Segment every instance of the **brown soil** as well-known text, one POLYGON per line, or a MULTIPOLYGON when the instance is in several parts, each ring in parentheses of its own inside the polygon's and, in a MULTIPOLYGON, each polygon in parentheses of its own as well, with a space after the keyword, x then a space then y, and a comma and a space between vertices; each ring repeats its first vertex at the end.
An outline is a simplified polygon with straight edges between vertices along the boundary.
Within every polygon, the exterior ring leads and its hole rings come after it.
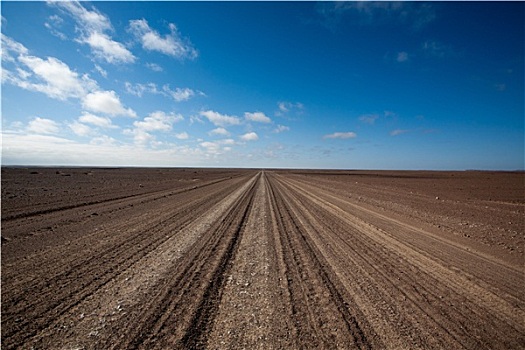
POLYGON ((525 174, 505 172, 271 171, 223 169, 86 169, 2 168, 2 348, 7 349, 175 349, 202 348, 225 349, 371 348, 412 349, 525 349, 525 174))

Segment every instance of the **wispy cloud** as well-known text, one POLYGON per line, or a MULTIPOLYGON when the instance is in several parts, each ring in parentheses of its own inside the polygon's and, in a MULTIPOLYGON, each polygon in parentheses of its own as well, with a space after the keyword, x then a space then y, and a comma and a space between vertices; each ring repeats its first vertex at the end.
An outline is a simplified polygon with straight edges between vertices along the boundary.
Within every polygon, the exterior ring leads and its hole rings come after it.
POLYGON ((138 97, 143 97, 144 93, 159 94, 169 97, 173 99, 178 102, 186 101, 193 97, 197 95, 204 96, 206 95, 200 91, 195 91, 189 88, 175 88, 174 90, 170 88, 169 84, 165 84, 162 89, 158 88, 155 83, 149 83, 143 84, 139 83, 133 84, 129 82, 125 82, 126 92, 130 94, 134 95, 138 97))
POLYGON ((212 123, 217 126, 222 127, 224 127, 230 125, 238 125, 241 123, 239 118, 235 116, 231 116, 219 113, 211 110, 206 110, 208 111, 202 111, 201 110, 200 115, 206 118, 212 123))
POLYGON ((195 91, 189 88, 175 88, 175 90, 171 90, 168 85, 163 85, 163 90, 176 101, 178 102, 190 100, 189 99, 197 94, 195 91))
POLYGON ((287 131, 291 130, 290 129, 288 126, 280 125, 280 124, 272 131, 275 133, 281 133, 287 131))
POLYGON ((401 53, 400 51, 397 55, 396 61, 400 63, 408 61, 409 57, 407 52, 403 51, 401 53))
POLYGON ((172 23, 169 24, 170 34, 167 34, 163 37, 155 30, 151 28, 145 19, 141 19, 139 20, 131 20, 129 23, 129 31, 141 42, 143 49, 150 51, 156 51, 166 55, 181 59, 193 59, 197 57, 198 53, 189 40, 181 37, 177 30, 176 25, 172 23))
POLYGON ((95 65, 95 69, 99 74, 105 78, 107 78, 108 74, 106 70, 105 70, 101 67, 99 65, 95 65))
POLYGON ((440 58, 448 58, 453 57, 461 55, 451 47, 440 42, 431 40, 426 40, 422 45, 422 49, 425 55, 428 56, 440 58))
POLYGON ((391 136, 397 136, 408 132, 411 130, 403 129, 394 129, 396 130, 392 130, 390 133, 391 136))
POLYGON ((421 4, 400 2, 380 1, 357 1, 353 2, 322 2, 317 5, 317 11, 322 16, 324 25, 334 30, 340 22, 344 19, 352 22, 358 25, 383 25, 393 23, 400 23, 408 25, 414 30, 418 30, 434 20, 436 17, 434 5, 425 3, 421 4))
POLYGON ((264 123, 270 123, 272 122, 270 118, 265 115, 264 113, 260 112, 253 112, 255 113, 246 112, 244 115, 245 119, 249 121, 264 123))
POLYGON ((324 135, 323 138, 326 139, 346 139, 353 138, 357 137, 357 134, 354 132, 333 132, 335 133, 324 135))
POLYGON ((304 105, 300 102, 294 102, 281 101, 277 103, 278 109, 275 113, 276 116, 286 117, 287 115, 292 114, 302 114, 304 110, 304 105))
POLYGON ((373 125, 375 122, 380 116, 377 114, 365 114, 367 115, 363 115, 358 118, 362 123, 373 125))
POLYGON ((158 72, 162 72, 163 70, 163 68, 159 65, 155 63, 146 63, 146 67, 147 67, 153 71, 158 72))

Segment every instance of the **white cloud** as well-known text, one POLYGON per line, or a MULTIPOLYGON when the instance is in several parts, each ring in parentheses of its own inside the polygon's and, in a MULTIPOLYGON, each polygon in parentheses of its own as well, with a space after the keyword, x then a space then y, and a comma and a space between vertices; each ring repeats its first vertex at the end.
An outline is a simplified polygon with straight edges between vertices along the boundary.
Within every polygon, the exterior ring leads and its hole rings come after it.
MULTIPOLYGON (((88 10, 81 5, 78 1, 53 1, 48 3, 58 7, 74 19, 77 24, 77 31, 80 32, 80 37, 76 40, 80 43, 86 44, 90 46, 94 54, 98 59, 107 61, 109 63, 133 63, 136 58, 123 44, 112 39, 106 32, 114 30, 108 17, 98 11, 96 8, 92 7, 92 10, 88 10)), ((48 22, 48 28, 50 27, 48 22)))
POLYGON ((117 141, 113 138, 109 136, 105 135, 100 135, 102 136, 98 136, 91 139, 90 144, 92 145, 107 146, 114 147, 117 143, 117 141))
POLYGON ((48 17, 48 21, 45 22, 44 25, 51 33, 53 35, 61 39, 62 40, 67 40, 67 36, 56 28, 61 28, 63 22, 62 18, 56 15, 53 15, 48 17))
POLYGON ((153 132, 166 132, 172 130, 172 124, 180 121, 184 119, 180 114, 171 113, 167 114, 162 111, 155 111, 146 117, 141 121, 135 121, 133 124, 134 128, 124 130, 124 134, 133 136, 135 144, 143 145, 149 142, 154 143, 156 140, 155 136, 150 133, 153 132))
POLYGON ((112 28, 110 21, 108 17, 100 13, 94 6, 92 11, 88 10, 81 5, 78 1, 49 1, 48 4, 57 6, 58 7, 73 18, 82 29, 86 29, 92 31, 102 32, 106 30, 111 30, 112 28))
POLYGON ((185 140, 189 138, 189 136, 187 132, 181 132, 183 133, 179 133, 175 134, 175 136, 176 138, 181 140, 185 140))
POLYGON ((375 122, 379 117, 379 115, 377 114, 366 114, 368 115, 363 115, 359 117, 359 121, 366 124, 374 124, 375 122))
POLYGON ((254 141, 258 140, 258 135, 254 132, 249 132, 245 134, 240 136, 240 139, 244 141, 254 141))
POLYGON ((357 137, 357 134, 354 132, 335 132, 335 133, 324 135, 323 138, 328 139, 326 138, 333 139, 344 139, 353 138, 357 137))
POLYGON ((252 113, 246 112, 244 115, 245 119, 251 121, 256 122, 267 123, 271 123, 271 119, 261 112, 256 112, 252 113))
POLYGON ((197 51, 187 39, 181 38, 175 25, 171 23, 169 24, 170 34, 167 34, 163 37, 156 31, 150 27, 145 19, 139 20, 131 20, 129 27, 130 31, 141 43, 143 48, 150 51, 157 51, 167 55, 181 59, 187 58, 192 59, 196 58, 198 55, 197 51))
POLYGON ((154 94, 163 94, 163 92, 159 90, 158 89, 156 85, 157 84, 152 83, 140 84, 141 83, 133 84, 129 82, 125 82, 126 93, 127 92, 138 97, 142 97, 145 92, 151 93, 154 94))
POLYGON ((390 133, 391 136, 397 136, 408 132, 411 130, 401 129, 394 129, 396 130, 392 130, 390 133))
POLYGON ((171 113, 167 114, 161 111, 155 111, 148 116, 142 121, 136 121, 133 123, 135 127, 147 131, 167 131, 171 130, 173 123, 181 121, 184 119, 182 116, 183 115, 171 113))
POLYGON ((100 74, 105 78, 107 78, 107 71, 103 69, 103 68, 98 65, 95 65, 95 67, 96 71, 100 74))
POLYGON ((15 41, 1 33, 0 35, 1 39, 2 53, 2 60, 14 62, 14 58, 9 54, 14 53, 17 55, 27 55, 29 51, 24 45, 15 41))
POLYGON ((94 112, 99 112, 104 114, 108 114, 113 116, 124 115, 122 116, 136 117, 136 113, 130 108, 126 109, 121 103, 119 98, 114 91, 98 91, 87 94, 83 100, 82 104, 84 109, 94 112))
POLYGON ((230 125, 238 125, 240 124, 240 120, 238 117, 234 116, 224 115, 217 112, 210 110, 206 110, 208 111, 202 111, 201 110, 200 115, 207 118, 210 122, 217 126, 222 127, 230 125))
POLYGON ((209 132, 208 134, 211 135, 228 136, 231 134, 224 128, 220 127, 215 129, 214 129, 209 132))
POLYGON ((31 133, 42 134, 56 134, 59 132, 59 128, 58 124, 54 121, 46 118, 35 117, 34 119, 29 122, 27 127, 27 131, 31 133))
POLYGON ((177 88, 174 90, 170 90, 169 85, 164 85, 163 90, 177 102, 186 101, 188 100, 195 95, 195 93, 192 89, 186 88, 177 88))
POLYGON ((120 43, 113 40, 106 34, 97 32, 95 32, 88 34, 90 35, 80 41, 88 44, 92 49, 96 57, 109 63, 133 63, 136 59, 134 55, 120 43))
POLYGON ((80 123, 77 121, 74 122, 68 125, 69 127, 76 135, 81 136, 88 136, 92 134, 93 132, 92 128, 87 125, 80 123))
POLYGON ((285 131, 289 131, 291 129, 287 126, 281 125, 277 125, 277 127, 272 131, 275 133, 280 133, 285 131))
POLYGON ((159 65, 155 63, 146 63, 146 67, 147 67, 153 71, 158 72, 162 72, 163 70, 163 68, 159 65))
POLYGON ((37 81, 30 81, 27 74, 23 74, 22 76, 12 77, 10 82, 24 89, 41 92, 55 99, 64 100, 71 97, 80 98, 88 92, 97 88, 97 83, 86 75, 80 76, 75 72, 70 69, 68 65, 53 57, 49 57, 45 60, 35 56, 21 55, 18 60, 29 68, 34 75, 38 78, 37 81))
POLYGON ((82 116, 79 117, 79 121, 83 123, 90 124, 91 124, 98 127, 105 128, 115 128, 116 126, 112 124, 112 122, 110 118, 97 116, 90 113, 84 112, 82 116))
POLYGON ((284 101, 282 101, 277 103, 278 107, 278 111, 275 112, 275 115, 280 116, 284 116, 290 113, 300 114, 302 113, 304 109, 304 105, 303 104, 299 102, 295 102, 295 103, 284 101))
POLYGON ((408 61, 408 53, 403 51, 397 54, 397 59, 396 57, 397 62, 404 62, 408 61))
POLYGON ((7 82, 27 90, 41 92, 54 99, 63 100, 74 98, 82 99, 88 94, 99 89, 96 81, 92 79, 86 74, 81 75, 70 68, 67 64, 56 58, 52 57, 42 58, 30 55, 27 49, 22 45, 2 34, 3 56, 7 51, 17 53, 16 61, 12 56, 11 58, 16 67, 17 74, 4 69, 2 76, 2 82, 7 82))

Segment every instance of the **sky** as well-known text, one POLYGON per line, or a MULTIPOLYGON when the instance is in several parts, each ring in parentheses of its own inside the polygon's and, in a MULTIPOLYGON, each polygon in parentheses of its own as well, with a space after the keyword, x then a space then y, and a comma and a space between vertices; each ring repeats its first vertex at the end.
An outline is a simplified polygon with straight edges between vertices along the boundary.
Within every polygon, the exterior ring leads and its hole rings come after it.
POLYGON ((365 169, 494 170, 524 170, 524 86, 525 2, 95 2, 1 2, 1 39, 2 165, 217 167, 365 169))

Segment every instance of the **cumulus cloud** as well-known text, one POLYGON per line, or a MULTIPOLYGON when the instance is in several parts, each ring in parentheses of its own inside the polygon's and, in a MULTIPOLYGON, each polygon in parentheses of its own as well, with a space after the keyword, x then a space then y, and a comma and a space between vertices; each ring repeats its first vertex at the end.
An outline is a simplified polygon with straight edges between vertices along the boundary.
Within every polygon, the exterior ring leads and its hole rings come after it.
POLYGON ((176 138, 181 140, 185 140, 189 138, 189 134, 186 132, 183 132, 175 134, 175 136, 176 138))
POLYGON ((259 137, 258 136, 255 132, 249 132, 240 136, 240 139, 244 141, 254 141, 258 140, 259 137))
POLYGON ((84 109, 91 111, 97 113, 97 112, 113 116, 124 115, 122 116, 136 117, 136 113, 132 109, 128 108, 126 109, 122 104, 119 98, 114 91, 96 91, 86 95, 82 103, 84 109))
POLYGON ((211 135, 228 136, 231 134, 224 128, 220 127, 217 128, 212 130, 207 134, 211 135))
POLYGON ((63 100, 70 98, 81 98, 88 92, 98 88, 97 83, 86 74, 81 76, 76 72, 71 70, 68 65, 56 58, 50 57, 44 59, 26 54, 27 51, 17 57, 17 74, 8 72, 3 78, 4 81, 28 90, 41 92, 52 98, 63 100), (29 71, 21 68, 19 64, 23 64, 29 71))
MULTIPOLYGON (((94 7, 90 10, 86 9, 77 1, 51 1, 47 3, 56 6, 75 21, 77 25, 76 29, 81 35, 75 40, 80 43, 88 45, 97 59, 104 60, 109 63, 132 63, 137 59, 123 44, 112 39, 106 32, 114 30, 108 17, 100 12, 94 7)), ((53 27, 49 21, 46 27, 53 29, 53 27)))
POLYGON ((288 131, 291 129, 287 126, 281 125, 277 125, 277 127, 272 131, 275 133, 279 133, 287 131, 288 131))
POLYGON ((136 127, 146 131, 167 131, 171 130, 173 123, 181 121, 184 119, 180 114, 171 113, 167 114, 162 111, 155 111, 148 116, 142 121, 136 121, 132 124, 136 127))
POLYGON ((205 149, 206 149, 206 154, 215 156, 232 150, 231 144, 232 145, 236 144, 236 142, 232 139, 222 139, 224 140, 212 141, 214 142, 208 141, 204 141, 198 144, 205 149))
POLYGON ((335 132, 335 133, 324 135, 323 138, 328 139, 346 139, 353 138, 357 137, 357 134, 354 132, 335 132))
POLYGON ((109 63, 133 63, 135 60, 135 56, 122 44, 113 40, 106 34, 97 32, 94 32, 80 40, 84 43, 88 44, 92 49, 94 54, 98 59, 107 61, 109 63))
POLYGON ((408 132, 411 130, 401 129, 394 129, 396 130, 392 130, 390 133, 391 136, 397 136, 408 132))
POLYGON ((210 122, 219 127, 224 127, 230 125, 238 125, 240 124, 240 120, 238 117, 221 114, 217 112, 210 110, 206 110, 208 111, 202 111, 201 110, 200 115, 208 119, 210 122))
POLYGON ((155 51, 180 59, 193 59, 197 57, 198 53, 189 40, 181 37, 174 23, 169 23, 170 34, 167 34, 163 37, 155 30, 151 28, 145 19, 141 19, 139 20, 131 20, 129 23, 129 31, 141 42, 143 49, 150 51, 155 51))
POLYGON ((68 125, 69 127, 76 135, 81 136, 88 136, 92 134, 93 132, 92 128, 87 125, 84 124, 77 121, 74 122, 68 125))
POLYGON ((28 132, 38 134, 57 134, 59 131, 59 125, 54 121, 50 119, 36 117, 30 121, 26 129, 28 132))
POLYGON ((255 113, 246 112, 244 115, 245 119, 249 121, 264 123, 271 123, 271 119, 261 112, 253 112, 255 113))
POLYGON ((143 145, 149 142, 155 142, 155 137, 151 132, 166 132, 172 130, 172 124, 180 121, 184 119, 180 114, 170 113, 168 114, 162 111, 155 111, 140 121, 135 121, 133 124, 134 128, 124 130, 124 134, 133 136, 135 144, 143 145))

